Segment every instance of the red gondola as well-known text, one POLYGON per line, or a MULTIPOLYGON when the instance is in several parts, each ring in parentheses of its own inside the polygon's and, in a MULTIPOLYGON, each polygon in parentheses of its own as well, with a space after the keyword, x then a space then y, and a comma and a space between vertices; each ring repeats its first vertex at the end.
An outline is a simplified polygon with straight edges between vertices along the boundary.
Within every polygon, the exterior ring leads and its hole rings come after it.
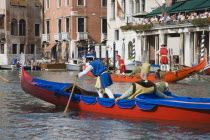
MULTIPOLYGON (((198 64, 192 67, 185 67, 179 70, 167 72, 166 71, 164 79, 162 79, 162 81, 171 82, 175 82, 186 78, 187 77, 188 77, 202 70, 206 65, 206 57, 204 57, 204 59, 198 64)), ((122 82, 135 82, 141 80, 140 77, 130 76, 129 75, 115 74, 114 73, 112 74, 111 75, 113 81, 122 82)), ((155 79, 153 74, 150 74, 148 78, 149 80, 154 82, 157 79, 155 79)), ((95 76, 90 72, 85 75, 87 75, 93 77, 95 76)))
MULTIPOLYGON (((148 118, 163 119, 172 120, 189 121, 205 123, 210 123, 210 98, 194 98, 175 96, 169 92, 164 94, 171 96, 174 98, 160 99, 153 97, 141 96, 135 99, 124 99, 120 100, 116 103, 114 99, 104 98, 99 98, 97 92, 87 91, 77 86, 75 87, 74 94, 71 99, 70 108, 76 110, 81 110, 91 112, 95 112, 99 113, 117 115, 135 118, 148 118)), ((40 99, 53 104, 57 106, 61 106, 65 107, 68 101, 68 98, 71 92, 72 83, 64 83, 52 82, 31 77, 27 74, 22 67, 21 84, 22 88, 25 92, 34 96, 40 99)), ((115 94, 115 97, 120 96, 119 94, 115 94)))

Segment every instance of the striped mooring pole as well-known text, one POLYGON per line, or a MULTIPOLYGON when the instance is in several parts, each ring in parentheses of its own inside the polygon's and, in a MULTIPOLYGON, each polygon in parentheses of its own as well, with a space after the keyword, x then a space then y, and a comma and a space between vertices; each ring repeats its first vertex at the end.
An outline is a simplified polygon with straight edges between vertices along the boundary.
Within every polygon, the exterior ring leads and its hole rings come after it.
POLYGON ((200 36, 202 37, 201 44, 201 54, 200 52, 201 56, 201 62, 204 58, 204 54, 205 48, 205 35, 203 30, 203 34, 200 36))
POLYGON ((135 60, 135 54, 136 56, 135 49, 135 39, 133 39, 133 43, 132 52, 132 62, 136 61, 135 60))

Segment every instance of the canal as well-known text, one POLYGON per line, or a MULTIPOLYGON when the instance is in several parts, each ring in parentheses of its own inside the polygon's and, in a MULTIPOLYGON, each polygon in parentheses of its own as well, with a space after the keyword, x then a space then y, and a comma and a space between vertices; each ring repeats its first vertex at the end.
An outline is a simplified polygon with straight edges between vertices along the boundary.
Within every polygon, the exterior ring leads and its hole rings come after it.
MULTIPOLYGON (((124 117, 84 112, 77 112, 71 111, 71 117, 67 117, 61 116, 65 108, 55 106, 49 103, 45 102, 25 93, 20 86, 19 75, 19 71, 15 70, 14 71, 8 70, 0 70, 0 75, 12 82, 8 83, 1 79, 0 80, 0 140, 15 139, 15 140, 22 139, 37 139, 41 140, 58 139, 89 139, 110 140, 123 139, 127 140, 152 139, 167 139, 171 140, 178 139, 193 140, 191 139, 200 140, 206 140, 210 139, 210 125, 197 123, 175 121, 151 119, 137 119, 139 120, 124 117)), ((210 84, 206 80, 195 75, 175 83, 169 83, 170 91, 177 96, 198 97, 210 98, 210 84)), ((73 83, 76 72, 68 71, 27 71, 28 74, 39 79, 65 83, 69 82, 73 83)), ((87 76, 85 76, 77 81, 77 85, 87 90, 94 90, 95 79, 87 76)), ((114 84, 110 87, 114 93, 121 94, 130 87, 131 83, 114 82, 114 84)), ((209 75, 204 77, 210 79, 209 75)))

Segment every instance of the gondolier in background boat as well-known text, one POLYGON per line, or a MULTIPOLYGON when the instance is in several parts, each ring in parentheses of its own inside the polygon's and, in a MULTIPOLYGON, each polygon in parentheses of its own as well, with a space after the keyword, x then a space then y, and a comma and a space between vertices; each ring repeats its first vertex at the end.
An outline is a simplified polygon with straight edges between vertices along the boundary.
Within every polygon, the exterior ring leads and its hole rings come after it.
POLYGON ((124 63, 124 61, 121 57, 120 55, 116 55, 117 60, 117 64, 119 71, 120 69, 120 74, 124 74, 125 70, 126 72, 126 67, 124 63))
POLYGON ((86 65, 88 67, 77 75, 80 78, 85 75, 89 72, 92 72, 93 75, 97 77, 96 84, 95 86, 98 93, 101 98, 103 97, 104 91, 108 96, 110 98, 114 98, 114 96, 111 90, 108 88, 107 87, 113 84, 110 74, 108 72, 106 67, 98 60, 94 60, 94 55, 92 53, 88 53, 86 56, 87 63, 89 63, 90 64, 86 65))
POLYGON ((162 44, 160 49, 156 52, 157 55, 158 53, 160 57, 159 61, 160 59, 160 67, 162 71, 169 71, 168 57, 167 54, 168 56, 168 51, 166 47, 166 44, 162 44))
POLYGON ((17 62, 18 61, 16 57, 13 59, 13 64, 14 66, 17 62))

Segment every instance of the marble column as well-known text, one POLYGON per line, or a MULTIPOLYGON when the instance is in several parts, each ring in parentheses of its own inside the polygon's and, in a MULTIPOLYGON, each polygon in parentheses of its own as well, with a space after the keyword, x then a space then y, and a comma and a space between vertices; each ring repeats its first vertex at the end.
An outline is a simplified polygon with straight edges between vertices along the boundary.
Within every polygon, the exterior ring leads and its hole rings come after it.
POLYGON ((179 44, 180 48, 179 58, 179 62, 182 66, 184 63, 184 33, 180 33, 180 46, 179 44))
POLYGON ((183 56, 184 61, 183 64, 189 66, 191 66, 190 60, 191 58, 191 56, 190 51, 191 53, 190 48, 191 47, 190 44, 191 43, 190 40, 191 42, 190 33, 189 32, 185 32, 184 35, 184 58, 183 56))
POLYGON ((165 44, 166 43, 166 39, 165 34, 161 33, 160 35, 159 33, 159 47, 161 44, 165 44))
POLYGON ((209 36, 209 43, 208 41, 209 48, 207 54, 207 58, 209 59, 207 59, 209 63, 210 61, 210 32, 208 32, 209 36))
POLYGON ((194 63, 194 49, 193 51, 194 47, 194 34, 191 32, 189 32, 189 38, 190 36, 189 40, 190 38, 189 45, 189 53, 188 51, 190 58, 189 57, 190 67, 192 64, 193 61, 194 63))
POLYGON ((145 56, 146 49, 146 36, 141 36, 141 60, 139 61, 143 62, 146 61, 146 54, 145 56))
POLYGON ((196 31, 194 34, 194 55, 193 53, 194 57, 193 63, 194 61, 197 65, 198 61, 198 53, 199 55, 198 46, 198 35, 196 31))
POLYGON ((155 64, 159 64, 159 55, 156 55, 156 53, 159 49, 158 39, 159 39, 157 35, 155 37, 155 64))

